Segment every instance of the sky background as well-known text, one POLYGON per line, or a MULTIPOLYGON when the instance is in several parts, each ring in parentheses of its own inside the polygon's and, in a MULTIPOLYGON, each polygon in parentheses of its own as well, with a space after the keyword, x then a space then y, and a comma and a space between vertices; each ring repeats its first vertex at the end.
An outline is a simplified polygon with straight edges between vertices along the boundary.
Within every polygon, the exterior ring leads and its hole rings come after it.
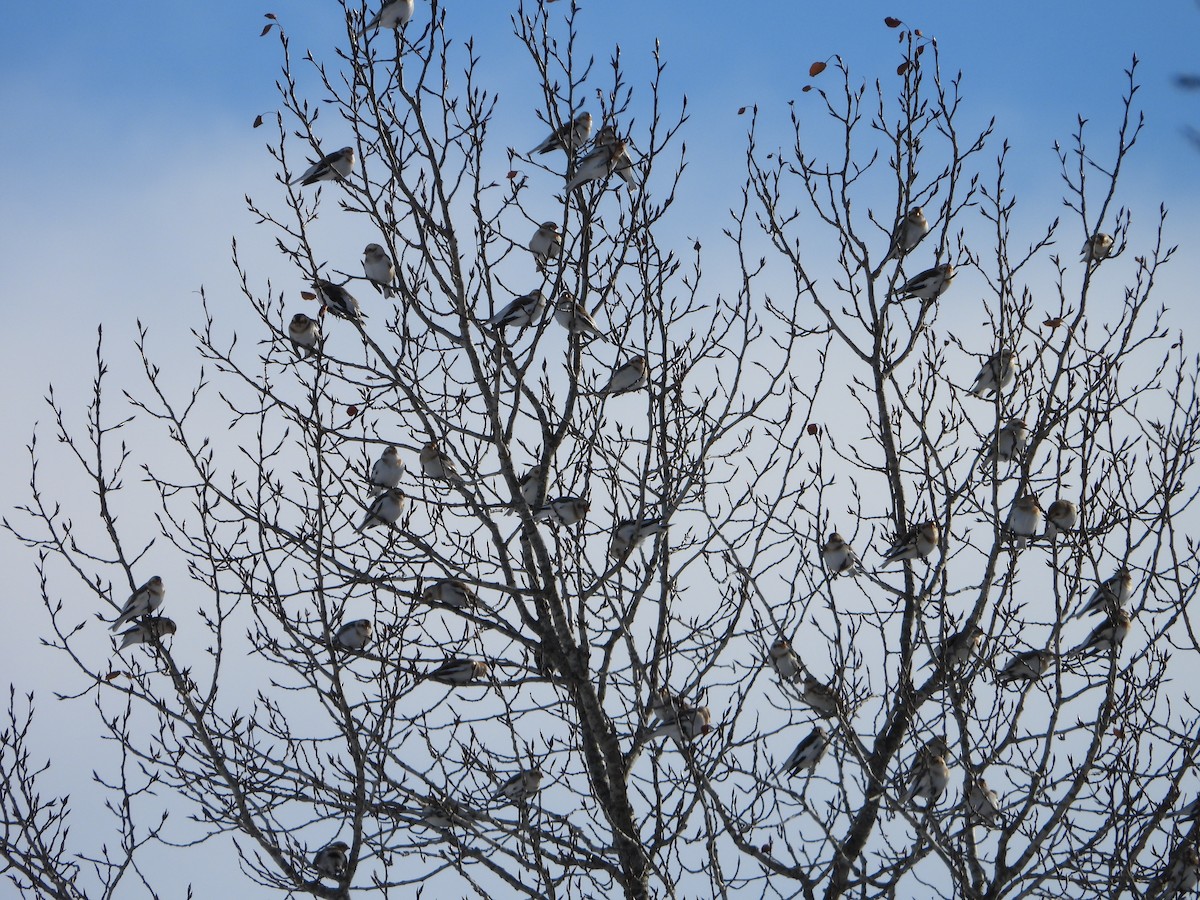
MULTIPOLYGON (((136 386, 135 321, 148 325, 162 361, 178 367, 181 380, 193 378, 200 362, 189 351, 189 330, 201 323, 198 292, 203 285, 218 312, 239 308, 229 242, 236 237, 254 277, 299 287, 245 207, 243 194, 273 200, 275 168, 263 145, 270 135, 250 128, 255 116, 277 109, 278 41, 259 37, 264 12, 276 12, 293 38, 293 51, 329 58, 345 36, 336 2, 76 3, 61 4, 9 4, 0 36, 0 145, 8 165, 0 197, 0 279, 7 311, 0 346, 6 392, 0 456, 10 475, 0 483, 0 506, 6 512, 27 499, 28 463, 25 446, 37 421, 44 440, 53 440, 43 397, 50 382, 71 411, 81 415, 93 373, 95 330, 102 323, 114 387, 136 386)), ((1001 6, 944 2, 729 4, 583 0, 584 45, 603 62, 618 42, 635 87, 644 83, 656 37, 668 66, 663 92, 668 99, 688 96, 691 120, 686 129, 689 163, 673 220, 682 234, 716 244, 741 187, 746 123, 737 108, 758 104, 764 145, 789 143, 788 102, 817 111, 815 94, 801 95, 810 62, 840 54, 863 80, 893 77, 898 57, 895 34, 881 25, 888 14, 937 38, 944 72, 963 71, 964 122, 982 124, 995 115, 998 136, 1012 142, 1009 173, 1032 237, 1061 209, 1062 186, 1052 143, 1069 140, 1079 114, 1089 118, 1096 141, 1111 148, 1130 57, 1140 56, 1138 103, 1148 122, 1124 174, 1119 200, 1134 210, 1134 228, 1153 224, 1159 202, 1169 207, 1166 241, 1182 247, 1157 296, 1173 310, 1169 323, 1188 332, 1197 322, 1196 286, 1200 273, 1200 151, 1183 132, 1200 124, 1200 93, 1177 89, 1175 76, 1200 70, 1200 7, 1182 0, 1143 5, 1120 2, 1009 2, 1001 6)), ((506 140, 524 151, 544 136, 534 113, 541 99, 530 60, 510 32, 510 2, 470 0, 450 4, 450 29, 464 39, 473 33, 489 87, 502 98, 496 125, 498 171, 506 140)), ((0 539, 0 556, 9 575, 9 624, 22 635, 0 659, 0 673, 23 690, 58 686, 45 670, 55 658, 32 637, 44 623, 31 554, 6 535, 0 539)), ((330 136, 331 149, 350 142, 348 133, 330 136)), ((1071 232, 1063 255, 1074 254, 1079 242, 1071 232)), ((418 22, 429 16, 425 0, 418 0, 418 22)), ((81 490, 69 475, 64 490, 81 490)))

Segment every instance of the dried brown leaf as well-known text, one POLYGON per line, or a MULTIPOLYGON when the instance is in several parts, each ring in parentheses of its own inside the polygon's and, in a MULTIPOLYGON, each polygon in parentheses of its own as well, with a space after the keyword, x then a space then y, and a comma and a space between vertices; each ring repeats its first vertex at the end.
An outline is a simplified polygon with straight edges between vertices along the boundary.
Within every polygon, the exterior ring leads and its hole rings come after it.
POLYGON ((884 22, 887 27, 891 28, 895 28, 899 27, 902 23, 900 19, 894 17, 885 17, 884 22))
POLYGON ((811 64, 809 70, 810 77, 814 77, 818 75, 827 68, 827 63, 819 61, 811 64))

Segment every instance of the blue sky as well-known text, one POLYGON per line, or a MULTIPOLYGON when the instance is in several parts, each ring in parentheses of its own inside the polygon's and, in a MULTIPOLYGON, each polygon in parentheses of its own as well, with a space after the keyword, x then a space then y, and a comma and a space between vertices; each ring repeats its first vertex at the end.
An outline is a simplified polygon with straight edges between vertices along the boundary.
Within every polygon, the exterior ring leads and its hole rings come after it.
MULTIPOLYGON (((274 170, 252 119, 277 107, 278 42, 258 35, 269 10, 285 21, 297 56, 307 47, 328 58, 344 36, 336 3, 287 0, 267 5, 214 0, 205 4, 129 2, 8 5, 0 42, 0 146, 9 163, 0 197, 0 277, 7 308, 0 343, 7 393, 0 457, 14 474, 0 488, 4 511, 25 500, 27 464, 23 449, 35 421, 47 418, 40 398, 51 381, 66 399, 86 397, 96 326, 103 323, 115 383, 131 384, 136 374, 129 349, 139 317, 180 364, 185 381, 199 365, 187 352, 189 328, 200 324, 197 291, 205 285, 219 309, 235 286, 228 250, 231 236, 242 240, 252 272, 262 279, 291 277, 243 206, 242 195, 271 196, 274 170)), ((1148 124, 1130 160, 1120 199, 1135 209, 1135 225, 1151 222, 1160 201, 1169 205, 1168 240, 1184 246, 1159 296, 1173 308, 1175 327, 1193 326, 1200 218, 1200 151, 1182 134, 1186 125, 1200 126, 1200 95, 1175 88, 1174 75, 1200 71, 1200 6, 1177 0, 1146 6, 1124 2, 1005 3, 1001 7, 945 2, 822 4, 645 3, 633 0, 583 0, 586 45, 603 61, 618 42, 635 84, 643 82, 656 37, 668 62, 665 94, 689 97, 689 160, 677 222, 682 232, 716 243, 738 193, 746 123, 736 109, 758 103, 765 132, 787 143, 788 100, 816 109, 814 94, 801 95, 809 62, 840 54, 862 79, 891 77, 898 59, 894 33, 881 25, 888 14, 937 38, 945 71, 964 70, 965 115, 973 123, 997 116, 997 134, 1012 141, 1011 176, 1031 223, 1056 216, 1062 191, 1051 142, 1069 138, 1079 114, 1090 118, 1098 140, 1110 147, 1126 68, 1135 52, 1141 59, 1139 102, 1148 124)), ((531 64, 509 32, 510 2, 450 1, 451 28, 464 38, 474 32, 490 86, 502 96, 497 132, 526 149, 544 136, 533 114, 538 97, 531 64)), ((13 646, 3 670, 24 689, 38 686, 29 673, 52 658, 30 641, 13 646)), ((0 552, 19 599, 36 588, 31 556, 5 537, 0 552)), ((36 630, 43 617, 39 607, 22 606, 13 624, 36 630)))

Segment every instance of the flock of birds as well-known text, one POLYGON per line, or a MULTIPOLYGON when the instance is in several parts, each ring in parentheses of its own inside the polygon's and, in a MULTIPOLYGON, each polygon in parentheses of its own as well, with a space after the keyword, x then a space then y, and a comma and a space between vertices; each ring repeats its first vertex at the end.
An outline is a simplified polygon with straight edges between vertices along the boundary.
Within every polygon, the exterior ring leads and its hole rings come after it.
MULTIPOLYGON (((575 163, 566 182, 566 192, 617 175, 632 189, 638 183, 625 143, 611 124, 601 129, 584 155, 594 120, 586 110, 553 131, 530 154, 548 154, 561 149, 575 163)), ((1132 623, 1124 606, 1133 596, 1133 577, 1124 566, 1096 587, 1078 615, 1104 614, 1104 620, 1065 658, 1118 650, 1132 623)), ((1036 496, 1026 494, 1015 502, 1005 525, 1018 552, 1036 539, 1052 542, 1075 529, 1080 518, 1076 504, 1060 497, 1044 512, 1036 496)), ((356 531, 396 525, 409 501, 399 485, 407 470, 395 445, 386 447, 367 475, 368 491, 373 499, 356 531)), ((156 575, 132 593, 111 629, 135 623, 120 635, 119 651, 138 644, 153 644, 176 632, 175 622, 155 614, 165 599, 163 579, 156 575)), ((808 673, 787 639, 780 636, 769 648, 767 661, 784 682, 800 684, 799 696, 819 717, 829 720, 850 714, 837 690, 808 673)), ((711 712, 663 689, 652 698, 649 709, 656 723, 647 735, 687 742, 711 731, 711 712)), ((931 809, 950 784, 949 747, 944 736, 930 739, 918 752, 909 771, 901 804, 920 798, 931 809)), ((570 495, 546 501, 546 474, 536 466, 520 480, 520 493, 535 519, 572 527, 588 516, 588 500, 570 495)), ((931 520, 919 524, 895 541, 883 556, 883 564, 927 559, 941 543, 940 524, 931 520)), ((541 324, 549 302, 540 289, 518 297, 486 321, 495 331, 541 324)), ((618 561, 667 527, 664 516, 621 520, 611 530, 609 554, 618 561)), ((1004 347, 985 362, 968 391, 981 398, 995 397, 1014 381, 1017 353, 1004 347)), ((956 272, 947 262, 923 271, 898 286, 894 296, 932 304, 950 287, 956 272)), ((813 774, 832 744, 827 730, 818 724, 795 748, 779 769, 788 775, 813 774)), ((346 286, 318 277, 313 283, 322 313, 361 324, 367 316, 346 286)), ((949 671, 964 666, 979 648, 985 631, 973 624, 951 636, 933 652, 932 663, 949 671)), ((995 676, 999 684, 1035 681, 1047 673, 1057 657, 1054 651, 1034 649, 1016 654, 995 676)), ((320 158, 291 183, 305 186, 348 178, 355 166, 355 149, 348 146, 320 158)), ((426 586, 421 600, 450 609, 477 609, 481 603, 471 585, 459 579, 443 578, 426 586)), ((485 681, 491 670, 483 660, 452 657, 422 677, 452 687, 485 681)), ((564 291, 554 305, 554 320, 584 340, 607 338, 592 315, 564 291)), ((1001 800, 980 776, 965 787, 964 804, 973 821, 992 826, 1002 820, 1001 800)), ((395 264, 382 246, 373 242, 364 249, 364 276, 386 299, 397 295, 395 264)), ((612 396, 639 390, 649 384, 649 363, 640 354, 617 366, 597 395, 612 396)), ((927 234, 930 226, 921 208, 912 209, 898 222, 886 260, 904 258, 927 234)), ((999 428, 986 458, 1002 462, 1015 460, 1025 450, 1029 430, 1020 418, 1010 418, 999 428)), ((858 556, 840 534, 832 532, 822 549, 822 561, 830 577, 865 573, 858 556)), ((431 828, 469 827, 478 814, 450 797, 430 801, 421 814, 431 828)), ((418 454, 422 473, 427 479, 460 484, 466 481, 451 457, 433 439, 418 454)), ((491 799, 523 804, 538 792, 544 773, 537 767, 518 771, 496 788, 491 799)), ((539 226, 527 245, 540 271, 559 258, 564 246, 558 223, 549 220, 539 226)), ((298 312, 290 321, 287 334, 298 355, 306 357, 321 353, 320 321, 298 312)), ((344 878, 350 861, 350 845, 338 840, 318 850, 311 864, 320 877, 344 878)), ((362 652, 372 640, 372 621, 363 619, 343 623, 330 638, 334 650, 362 652)), ((413 17, 414 0, 391 0, 357 34, 381 28, 402 28, 413 17)), ((1168 875, 1168 884, 1182 892, 1200 883, 1200 857, 1194 847, 1168 875)), ((1083 245, 1084 261, 1093 266, 1112 254, 1113 237, 1099 232, 1083 245)), ((1176 815, 1200 818, 1200 797, 1176 815)))

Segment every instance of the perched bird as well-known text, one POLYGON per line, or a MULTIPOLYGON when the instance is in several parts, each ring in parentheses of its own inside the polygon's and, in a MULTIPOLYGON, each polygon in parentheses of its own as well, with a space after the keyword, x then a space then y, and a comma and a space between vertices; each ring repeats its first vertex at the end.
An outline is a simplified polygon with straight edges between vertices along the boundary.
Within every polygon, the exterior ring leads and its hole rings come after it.
POLYGON ((380 458, 374 462, 368 477, 369 495, 376 496, 389 489, 397 487, 406 468, 398 455, 397 447, 389 445, 384 450, 380 458))
POLYGON ((635 391, 647 386, 649 367, 645 357, 640 355, 634 357, 614 370, 605 386, 598 393, 602 396, 613 396, 635 391))
POLYGON ((518 485, 522 499, 531 509, 540 508, 544 502, 544 497, 548 484, 545 477, 543 468, 539 465, 534 465, 518 481, 518 485))
POLYGON ((919 796, 926 801, 926 809, 933 806, 949 784, 950 773, 946 760, 947 749, 943 739, 935 738, 919 751, 909 774, 908 781, 908 788, 900 801, 905 803, 919 796))
POLYGON ((611 151, 611 171, 623 180, 628 188, 632 189, 638 184, 632 162, 628 154, 628 146, 625 141, 620 138, 615 126, 610 124, 605 126, 598 132, 593 144, 595 148, 606 147, 614 147, 611 151))
POLYGON ((1055 659, 1055 654, 1048 650, 1028 650, 1015 655, 996 676, 997 684, 1006 684, 1018 681, 1032 681, 1040 679, 1046 672, 1055 659))
POLYGON ((383 296, 389 298, 394 296, 398 293, 392 286, 396 278, 396 270, 391 258, 382 246, 372 242, 366 246, 364 250, 363 268, 366 276, 383 296))
POLYGON ((1200 882, 1200 852, 1195 845, 1189 844, 1171 855, 1174 857, 1163 878, 1163 893, 1156 895, 1165 898, 1171 898, 1192 891, 1200 882))
POLYGON ((540 521, 552 521, 567 526, 575 525, 585 517, 590 509, 588 501, 582 498, 571 496, 562 496, 549 502, 533 513, 533 519, 540 521))
POLYGON ((1068 532, 1074 529, 1078 521, 1078 508, 1074 502, 1062 499, 1055 499, 1046 512, 1046 521, 1045 534, 1048 540, 1054 541, 1060 532, 1068 532))
POLYGON ((835 577, 843 573, 854 575, 862 572, 861 564, 855 552, 839 533, 833 532, 829 536, 822 549, 822 561, 829 574, 835 577))
POLYGON ((894 229, 888 254, 885 261, 905 255, 914 248, 929 231, 929 224, 921 207, 915 207, 907 212, 898 222, 894 229))
POLYGON ((464 480, 455 463, 440 447, 438 441, 434 440, 429 442, 421 451, 419 457, 423 473, 426 477, 439 480, 462 483, 464 480))
POLYGON ((422 592, 422 600, 431 605, 441 605, 457 609, 475 608, 478 604, 478 597, 474 590, 464 582, 457 579, 445 578, 436 581, 427 586, 422 592))
POLYGON ((1119 650, 1130 629, 1132 620, 1129 614, 1123 609, 1117 608, 1109 614, 1106 620, 1096 627, 1089 635, 1071 654, 1077 657, 1102 654, 1112 649, 1119 650))
POLYGON ((783 637, 779 637, 773 642, 768 651, 768 662, 780 677, 782 681, 789 682, 799 681, 803 676, 803 666, 799 657, 788 640, 783 637))
POLYGON ((1096 265, 1111 254, 1114 244, 1114 238, 1109 234, 1098 232, 1084 243, 1082 250, 1082 260, 1091 265, 1096 265))
POLYGON ((303 313, 297 313, 292 317, 288 327, 288 335, 295 351, 299 355, 311 356, 318 352, 320 336, 319 324, 317 320, 309 317, 303 313))
POLYGON ((781 767, 779 771, 794 777, 804 771, 812 772, 820 762, 829 749, 829 740, 823 727, 818 725, 805 738, 800 741, 781 767))
POLYGON ((381 8, 363 28, 357 33, 357 37, 361 37, 369 31, 384 28, 398 29, 406 25, 410 20, 414 12, 414 0, 385 0, 381 8))
POLYGON ((1015 352, 1008 349, 1002 349, 988 359, 978 373, 969 391, 972 395, 982 398, 986 395, 996 395, 1013 381, 1016 373, 1015 352))
POLYGON ((479 814, 459 801, 447 797, 438 799, 431 799, 423 806, 421 814, 421 824, 431 828, 445 831, 455 828, 473 828, 479 814))
POLYGON ((301 175, 294 179, 291 184, 299 183, 305 186, 313 184, 319 181, 339 180, 348 176, 353 169, 355 161, 355 152, 353 147, 348 146, 324 156, 301 175))
POLYGON ((159 640, 168 635, 174 635, 177 630, 176 624, 173 620, 163 617, 147 618, 134 627, 119 634, 122 640, 116 651, 119 652, 130 646, 146 643, 150 643, 154 640, 159 640))
POLYGON ((1098 585, 1077 615, 1084 616, 1096 613, 1106 612, 1110 614, 1121 607, 1130 600, 1133 594, 1133 578, 1127 567, 1121 567, 1111 576, 1098 585))
POLYGON ((394 525, 399 519, 407 504, 407 498, 399 488, 390 488, 376 498, 368 509, 363 521, 356 530, 360 533, 366 529, 380 525, 394 525))
POLYGON ((619 521, 613 528, 608 552, 611 557, 618 558, 640 545, 644 539, 660 533, 666 526, 661 517, 647 517, 639 519, 628 519, 619 521))
POLYGON ((607 179, 623 161, 628 159, 625 142, 615 137, 611 142, 598 145, 578 162, 574 175, 568 181, 565 189, 568 193, 588 182, 607 179))
POLYGON ((313 284, 324 310, 339 318, 357 322, 361 322, 367 317, 362 312, 358 302, 343 286, 335 284, 325 279, 316 279, 313 284))
POLYGON ((972 779, 967 790, 965 800, 968 813, 973 820, 987 826, 993 826, 1000 817, 1001 812, 998 794, 988 787, 986 780, 982 776, 972 779))
POLYGON ((521 771, 511 777, 496 789, 492 796, 495 799, 502 797, 515 803, 523 803, 534 795, 538 790, 543 777, 541 770, 537 768, 521 771))
POLYGON ((165 588, 162 578, 156 575, 134 591, 129 597, 123 607, 120 614, 109 629, 114 631, 137 618, 148 615, 158 609, 163 603, 165 588))
POLYGON ((423 677, 450 686, 463 686, 486 678, 490 672, 490 668, 487 663, 477 660, 462 658, 447 658, 439 667, 428 673, 423 677))
POLYGON ((348 851, 350 846, 344 842, 339 841, 330 844, 315 853, 312 864, 314 869, 323 877, 338 878, 342 877, 346 870, 349 862, 348 851))
POLYGON ((1036 496, 1032 495, 1025 495, 1016 500, 1009 514, 1006 525, 1008 530, 1015 538, 1014 546, 1017 551, 1024 550, 1028 543, 1028 539, 1040 535, 1043 529, 1043 511, 1036 496))
POLYGON ((569 334, 578 334, 588 339, 603 338, 604 336, 592 315, 583 305, 577 302, 572 294, 564 291, 556 303, 554 316, 556 321, 568 330, 569 334))
POLYGON ((816 713, 824 718, 833 718, 837 713, 839 702, 836 694, 832 688, 811 675, 806 675, 803 680, 802 698, 816 713))
POLYGON ((552 221, 543 222, 530 240, 528 248, 534 255, 539 268, 543 268, 548 261, 559 257, 562 249, 562 240, 557 223, 552 221))
POLYGON ((570 157, 586 143, 591 133, 593 118, 589 112, 583 111, 576 115, 572 121, 565 122, 536 147, 531 150, 529 154, 547 154, 559 149, 564 150, 570 157))
POLYGON ((884 564, 895 561, 927 558, 937 547, 940 540, 940 528, 937 522, 931 520, 912 527, 891 546, 884 556, 884 564))
POLYGON ((1018 418, 1011 418, 998 430, 987 458, 1005 462, 1011 461, 1024 451, 1027 445, 1029 431, 1023 420, 1018 418))
POLYGON ((948 288, 953 280, 955 274, 953 264, 947 263, 921 272, 896 289, 896 293, 899 299, 920 299, 925 306, 940 297, 948 288))
POLYGON ((352 651, 361 651, 366 647, 372 637, 373 629, 372 624, 367 618, 344 623, 336 632, 333 639, 334 646, 341 649, 352 651))
POLYGON ((707 707, 692 707, 685 704, 682 709, 677 709, 674 717, 665 720, 651 731, 650 738, 669 737, 679 742, 689 741, 709 733, 711 729, 711 713, 707 707))
POLYGON ((982 640, 984 632, 980 626, 976 624, 967 627, 948 637, 933 653, 931 661, 943 667, 950 668, 963 667, 977 650, 982 640))
POLYGON ((488 324, 494 328, 501 329, 511 326, 524 327, 534 324, 541 320, 546 308, 546 299, 540 290, 535 290, 527 294, 516 298, 489 319, 488 324))

